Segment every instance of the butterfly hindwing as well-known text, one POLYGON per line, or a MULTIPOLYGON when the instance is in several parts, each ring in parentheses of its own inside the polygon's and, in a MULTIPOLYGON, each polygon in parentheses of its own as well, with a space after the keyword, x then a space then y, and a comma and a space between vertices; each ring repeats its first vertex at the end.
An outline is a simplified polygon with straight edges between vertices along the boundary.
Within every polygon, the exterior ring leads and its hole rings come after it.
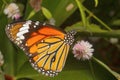
POLYGON ((35 69, 39 72, 48 76, 54 76, 58 74, 63 68, 67 57, 70 45, 72 44, 74 40, 73 37, 75 33, 74 31, 68 32, 67 34, 57 29, 52 27, 51 25, 43 24, 38 21, 34 22, 35 21, 20 21, 22 22, 18 22, 10 24, 6 27, 6 32, 11 41, 18 45, 28 56, 29 58, 29 60, 34 69, 35 69))
POLYGON ((66 59, 68 53, 69 47, 69 45, 65 44, 63 40, 62 42, 61 39, 55 40, 57 41, 52 41, 52 43, 50 39, 54 39, 50 37, 51 38, 48 38, 44 40, 43 41, 42 43, 38 43, 37 46, 38 48, 35 54, 31 55, 32 58, 31 58, 30 62, 32 62, 32 66, 40 72, 43 72, 41 73, 46 75, 53 76, 54 76, 58 74, 58 71, 59 73, 62 69, 64 65, 64 63, 66 59))

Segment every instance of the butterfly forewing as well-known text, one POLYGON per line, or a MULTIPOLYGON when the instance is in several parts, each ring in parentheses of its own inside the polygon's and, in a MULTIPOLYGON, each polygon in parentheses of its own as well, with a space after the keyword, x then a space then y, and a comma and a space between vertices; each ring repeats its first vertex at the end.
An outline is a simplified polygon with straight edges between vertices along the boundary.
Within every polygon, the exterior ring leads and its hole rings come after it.
POLYGON ((39 21, 33 22, 35 21, 24 21, 22 22, 18 22, 10 24, 6 27, 6 32, 11 41, 18 45, 28 56, 29 58, 29 60, 33 67, 35 69, 39 72, 48 76, 54 76, 58 74, 63 68, 67 57, 70 45, 74 42, 73 37, 74 36, 73 32, 65 34, 65 33, 57 29, 50 25, 40 23, 39 21))
POLYGON ((20 28, 23 26, 24 22, 19 22, 21 23, 12 24, 8 24, 6 28, 6 33, 10 39, 10 40, 14 42, 19 46, 19 42, 20 43, 18 39, 17 41, 17 33, 18 33, 20 28))

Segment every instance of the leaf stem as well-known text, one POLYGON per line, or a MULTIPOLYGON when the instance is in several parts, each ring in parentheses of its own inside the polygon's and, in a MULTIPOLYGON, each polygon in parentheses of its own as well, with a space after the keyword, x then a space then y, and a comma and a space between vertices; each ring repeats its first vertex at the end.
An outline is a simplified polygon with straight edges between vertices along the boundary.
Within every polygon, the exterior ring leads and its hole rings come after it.
POLYGON ((102 66, 107 70, 114 76, 119 80, 120 78, 120 74, 118 74, 118 73, 113 71, 105 64, 101 61, 94 57, 93 56, 93 60, 100 64, 102 66))
POLYGON ((80 1, 79 0, 75 0, 79 9, 79 10, 81 14, 80 13, 82 20, 83 26, 86 27, 86 21, 87 23, 86 18, 86 17, 84 9, 80 1))
POLYGON ((88 13, 92 15, 91 16, 104 26, 104 27, 110 31, 112 31, 112 29, 110 27, 97 17, 90 11, 86 8, 84 6, 84 10, 88 13))

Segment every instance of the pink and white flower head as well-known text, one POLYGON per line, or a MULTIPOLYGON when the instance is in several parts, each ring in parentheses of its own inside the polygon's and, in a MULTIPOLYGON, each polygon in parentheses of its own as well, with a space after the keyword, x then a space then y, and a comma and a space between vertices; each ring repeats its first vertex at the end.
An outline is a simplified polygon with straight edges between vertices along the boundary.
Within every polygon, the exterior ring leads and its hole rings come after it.
POLYGON ((93 54, 94 50, 92 47, 92 45, 87 41, 82 41, 84 40, 80 41, 79 41, 74 45, 73 50, 74 57, 78 59, 78 60, 82 59, 83 60, 87 60, 91 58, 93 54))
POLYGON ((17 20, 20 19, 21 16, 20 13, 17 13, 13 15, 12 18, 13 19, 17 20))
POLYGON ((4 14, 8 15, 8 18, 13 17, 16 13, 20 13, 20 11, 18 5, 14 3, 10 3, 9 6, 8 4, 4 10, 4 14))

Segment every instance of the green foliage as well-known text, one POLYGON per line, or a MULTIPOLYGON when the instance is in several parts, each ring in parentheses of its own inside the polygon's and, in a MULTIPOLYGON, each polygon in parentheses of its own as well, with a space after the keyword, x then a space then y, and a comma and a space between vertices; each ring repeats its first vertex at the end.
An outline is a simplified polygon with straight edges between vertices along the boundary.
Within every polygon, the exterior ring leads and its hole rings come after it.
POLYGON ((98 4, 98 0, 94 0, 95 2, 95 6, 96 8, 98 4))
MULTIPOLYGON (((4 15, 3 11, 6 5, 13 1, 14 0, 4 0, 0 1, 0 45, 0 49, 4 56, 4 60, 5 60, 4 64, 1 68, 0 66, 0 78, 3 80, 5 80, 5 76, 3 75, 8 75, 12 77, 15 80, 61 80, 75 80, 73 79, 80 80, 116 80, 120 78, 120 75, 117 73, 113 71, 106 65, 102 62, 98 60, 99 59, 93 57, 91 60, 87 61, 79 61, 74 58, 73 59, 72 51, 69 52, 69 54, 65 67, 61 73, 59 73, 59 75, 53 78, 47 77, 38 73, 38 72, 33 69, 28 61, 28 58, 23 51, 18 48, 17 46, 10 42, 6 35, 5 31, 5 27, 10 21, 11 23, 11 19, 8 19, 6 15, 4 15)), ((24 19, 29 19, 42 21, 43 22, 52 17, 54 18, 56 22, 56 26, 58 27, 62 26, 63 22, 64 24, 68 18, 70 18, 75 19, 80 18, 80 20, 75 23, 72 23, 72 25, 68 25, 65 27, 65 31, 75 30, 78 32, 75 38, 90 37, 99 37, 108 38, 113 37, 120 38, 120 29, 118 28, 114 30, 112 27, 113 26, 120 26, 120 20, 118 19, 112 19, 110 24, 106 24, 105 22, 100 19, 94 14, 84 6, 84 3, 90 3, 89 0, 53 0, 55 1, 47 0, 43 0, 42 5, 42 11, 36 12, 32 9, 28 1, 25 13, 24 19), (73 4, 73 7, 69 10, 67 12, 66 8, 70 5, 68 4, 73 4), (78 15, 74 15, 76 11, 79 11, 80 14, 78 15), (72 15, 76 17, 74 18, 72 18, 71 14, 72 15)), ((95 8, 99 5, 98 2, 98 0, 95 0, 91 2, 95 2, 95 8)))
POLYGON ((42 6, 42 11, 45 16, 48 20, 52 18, 52 13, 51 15, 50 11, 43 7, 42 6))

